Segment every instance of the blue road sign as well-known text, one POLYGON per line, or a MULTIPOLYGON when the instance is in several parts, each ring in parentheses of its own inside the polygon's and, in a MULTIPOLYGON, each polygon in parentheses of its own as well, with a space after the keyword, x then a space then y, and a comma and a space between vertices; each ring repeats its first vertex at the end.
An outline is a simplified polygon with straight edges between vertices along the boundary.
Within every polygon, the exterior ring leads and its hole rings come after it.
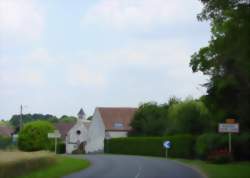
POLYGON ((165 141, 163 144, 163 146, 167 149, 171 148, 171 142, 169 141, 165 141))

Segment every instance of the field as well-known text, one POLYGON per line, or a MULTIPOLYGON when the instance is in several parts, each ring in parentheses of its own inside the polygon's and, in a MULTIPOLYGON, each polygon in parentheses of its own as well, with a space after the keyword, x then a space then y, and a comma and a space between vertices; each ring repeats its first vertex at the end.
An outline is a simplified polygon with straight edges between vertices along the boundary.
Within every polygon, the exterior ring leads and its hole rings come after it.
POLYGON ((0 151, 0 177, 3 178, 17 177, 28 178, 42 178, 46 177, 53 178, 58 178, 62 176, 85 168, 89 166, 89 162, 85 160, 80 160, 62 156, 57 156, 51 153, 42 151, 40 152, 29 152, 31 153, 15 151, 12 152, 0 151))
POLYGON ((179 161, 195 168, 197 168, 203 172, 207 177, 208 178, 249 178, 250 172, 250 162, 239 162, 224 164, 213 164, 202 161, 196 160, 186 160, 181 159, 177 160, 179 161))

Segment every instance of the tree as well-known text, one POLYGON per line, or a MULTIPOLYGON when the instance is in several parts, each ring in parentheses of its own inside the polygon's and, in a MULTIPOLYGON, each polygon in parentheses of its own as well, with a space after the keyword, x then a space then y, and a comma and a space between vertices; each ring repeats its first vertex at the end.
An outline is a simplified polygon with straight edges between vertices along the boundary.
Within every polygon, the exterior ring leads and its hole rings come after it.
POLYGON ((211 127, 210 115, 208 110, 204 104, 200 101, 190 100, 192 99, 188 99, 184 101, 174 104, 169 108, 168 114, 169 122, 168 121, 169 126, 169 130, 167 130, 167 133, 175 133, 173 134, 180 133, 199 134, 205 131, 208 131, 211 127))
POLYGON ((133 130, 131 134, 134 135, 153 136, 160 136, 164 134, 166 128, 167 116, 167 110, 168 106, 166 105, 160 105, 160 106, 155 103, 149 102, 150 103, 145 103, 140 106, 136 112, 133 120, 131 123, 133 130))
POLYGON ((20 150, 27 151, 31 151, 46 150, 51 148, 53 141, 48 138, 48 133, 54 131, 54 127, 53 126, 50 122, 44 121, 34 121, 25 125, 24 127, 19 134, 18 143, 18 147, 20 150))
POLYGON ((198 16, 198 20, 203 21, 211 21, 211 28, 212 36, 208 46, 202 48, 191 56, 190 66, 194 72, 200 71, 210 76, 210 81, 204 85, 207 89, 208 96, 207 97, 207 102, 213 109, 218 108, 226 114, 219 119, 225 119, 225 117, 234 117, 239 120, 242 129, 250 130, 250 101, 250 25, 250 5, 249 1, 245 0, 201 0, 204 5, 202 12, 198 16))

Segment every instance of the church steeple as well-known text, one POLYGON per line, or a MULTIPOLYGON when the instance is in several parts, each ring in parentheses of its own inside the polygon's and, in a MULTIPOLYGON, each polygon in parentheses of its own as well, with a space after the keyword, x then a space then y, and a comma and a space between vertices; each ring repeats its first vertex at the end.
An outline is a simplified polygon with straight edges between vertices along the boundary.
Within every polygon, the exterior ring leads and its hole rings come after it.
POLYGON ((81 120, 85 120, 85 113, 82 108, 81 108, 79 112, 78 113, 78 119, 81 120))

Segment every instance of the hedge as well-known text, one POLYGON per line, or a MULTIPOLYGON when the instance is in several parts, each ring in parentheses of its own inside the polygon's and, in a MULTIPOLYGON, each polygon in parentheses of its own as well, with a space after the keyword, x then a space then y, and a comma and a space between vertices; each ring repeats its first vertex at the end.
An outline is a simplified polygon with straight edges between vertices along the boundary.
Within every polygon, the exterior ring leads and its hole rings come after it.
MULTIPOLYGON (((200 135, 197 139, 195 147, 195 151, 198 158, 203 159, 207 159, 210 154, 214 151, 222 149, 227 150, 228 150, 228 135, 226 134, 222 134, 209 133, 201 135, 200 135)), ((244 133, 239 135, 235 134, 232 135, 232 155, 235 160, 250 160, 250 152, 249 154, 250 146, 250 133, 244 133)))
POLYGON ((38 169, 50 166, 56 162, 56 158, 52 155, 48 153, 42 152, 25 153, 21 152, 0 152, 0 177, 3 178, 9 178, 18 177, 36 169, 38 169))
POLYGON ((156 137, 134 137, 120 138, 116 138, 108 140, 105 141, 105 152, 107 153, 122 154, 137 155, 152 156, 165 157, 165 149, 163 146, 163 142, 166 140, 170 140, 172 144, 171 148, 168 152, 168 156, 172 157, 181 158, 189 158, 193 157, 194 138, 190 135, 174 135, 176 136, 156 137))
POLYGON ((10 137, 5 137, 0 135, 0 149, 5 149, 12 145, 12 138, 10 137))

